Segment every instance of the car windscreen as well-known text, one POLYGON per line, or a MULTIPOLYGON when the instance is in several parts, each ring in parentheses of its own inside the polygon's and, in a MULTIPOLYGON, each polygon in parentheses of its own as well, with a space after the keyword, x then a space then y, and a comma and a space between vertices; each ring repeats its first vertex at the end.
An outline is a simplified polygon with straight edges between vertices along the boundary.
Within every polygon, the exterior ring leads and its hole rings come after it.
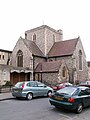
POLYGON ((72 87, 67 87, 63 88, 57 91, 60 95, 61 94, 73 95, 74 93, 77 89, 78 88, 72 87))
POLYGON ((80 85, 84 85, 88 83, 85 82, 80 82, 80 85))
POLYGON ((63 86, 65 84, 58 84, 55 86, 63 86))

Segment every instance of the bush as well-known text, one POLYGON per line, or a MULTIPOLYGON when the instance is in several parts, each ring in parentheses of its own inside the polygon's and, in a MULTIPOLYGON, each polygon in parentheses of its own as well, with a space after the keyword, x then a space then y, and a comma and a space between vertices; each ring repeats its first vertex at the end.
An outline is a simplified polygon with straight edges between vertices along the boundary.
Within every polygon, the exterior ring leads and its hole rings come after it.
POLYGON ((4 86, 12 86, 12 85, 10 81, 6 81, 6 82, 4 86))

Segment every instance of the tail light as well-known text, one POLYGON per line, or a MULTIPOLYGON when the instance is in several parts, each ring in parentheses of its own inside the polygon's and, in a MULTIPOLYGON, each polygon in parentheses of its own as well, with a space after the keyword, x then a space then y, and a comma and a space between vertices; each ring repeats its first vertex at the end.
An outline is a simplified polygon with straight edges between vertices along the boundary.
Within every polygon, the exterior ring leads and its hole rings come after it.
POLYGON ((23 89, 24 89, 25 83, 23 83, 21 87, 23 89))
POLYGON ((75 101, 74 98, 69 98, 68 101, 69 102, 73 103, 75 101))

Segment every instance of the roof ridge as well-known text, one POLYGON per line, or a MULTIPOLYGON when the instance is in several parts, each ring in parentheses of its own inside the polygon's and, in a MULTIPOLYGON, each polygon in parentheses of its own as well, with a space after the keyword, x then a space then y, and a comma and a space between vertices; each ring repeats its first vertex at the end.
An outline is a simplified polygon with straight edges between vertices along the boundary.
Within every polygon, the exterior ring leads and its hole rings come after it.
POLYGON ((58 41, 54 43, 65 42, 74 40, 78 40, 80 38, 72 38, 74 39, 70 39, 59 41, 58 41))
POLYGON ((43 53, 39 48, 35 42, 27 39, 22 39, 24 43, 31 52, 32 54, 34 49, 35 51, 34 50, 35 54, 34 52, 34 55, 45 57, 43 53), (27 40, 30 44, 34 45, 33 46, 27 44, 29 43, 25 43, 27 42, 27 40), (35 50, 35 48, 38 50, 38 51, 35 50), (36 54, 35 55, 36 52, 38 53, 36 54), (40 54, 41 55, 38 54, 39 52, 40 54), (34 46, 35 46, 36 47, 32 47, 34 46), (33 49, 32 50, 32 48, 33 48, 33 49))
POLYGON ((71 55, 72 55, 76 47, 77 43, 79 39, 79 38, 80 37, 68 40, 55 42, 55 43, 52 47, 48 53, 48 57, 62 56, 71 55))

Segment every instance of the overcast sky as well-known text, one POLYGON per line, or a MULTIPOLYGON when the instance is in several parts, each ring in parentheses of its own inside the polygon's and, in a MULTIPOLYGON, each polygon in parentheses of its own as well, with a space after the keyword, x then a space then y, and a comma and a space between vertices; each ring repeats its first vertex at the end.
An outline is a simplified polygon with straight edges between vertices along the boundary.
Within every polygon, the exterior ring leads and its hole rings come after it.
POLYGON ((90 61, 90 57, 89 53, 90 49, 90 9, 90 0, 0 0, 0 49, 9 50, 11 50, 12 51, 16 43, 20 36, 24 37, 25 30, 26 31, 36 27, 43 25, 47 25, 57 30, 60 29, 64 30, 63 31, 63 38, 64 40, 76 38, 79 36, 80 36, 84 49, 86 56, 87 61, 90 61))

